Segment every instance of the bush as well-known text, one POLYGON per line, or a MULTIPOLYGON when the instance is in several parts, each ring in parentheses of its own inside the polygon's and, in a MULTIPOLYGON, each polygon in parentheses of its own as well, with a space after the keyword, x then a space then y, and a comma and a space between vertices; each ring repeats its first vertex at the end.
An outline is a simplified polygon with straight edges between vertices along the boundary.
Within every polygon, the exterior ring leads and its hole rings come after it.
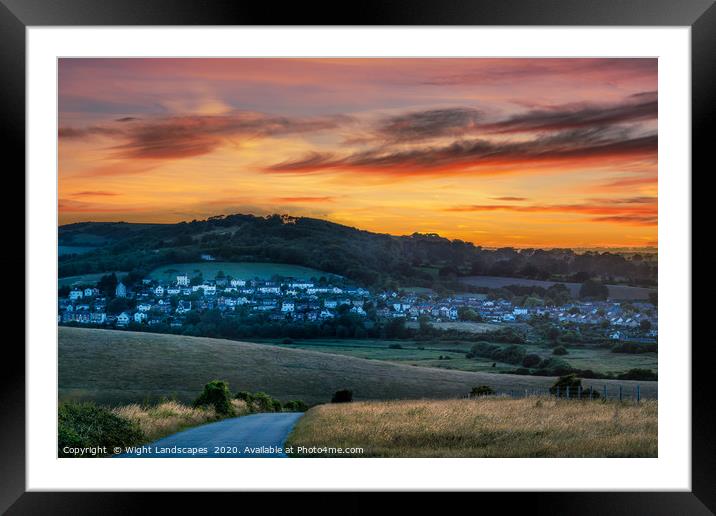
POLYGON ((527 368, 536 367, 541 361, 541 359, 539 355, 533 354, 529 354, 524 357, 522 364, 523 367, 527 368))
MULTIPOLYGON (((577 378, 575 374, 567 374, 569 375, 559 377, 558 379, 549 390, 551 394, 567 398, 567 389, 569 388, 569 398, 575 398, 579 397, 579 390, 581 386, 581 379, 577 378)), ((581 398, 599 398, 599 394, 597 391, 593 391, 589 389, 583 389, 581 393, 581 398)))
POLYGON ((247 391, 240 391, 236 393, 235 398, 244 401, 248 404, 252 403, 254 398, 252 393, 251 393, 247 391))
POLYGON ((275 402, 278 400, 275 400, 269 395, 263 392, 258 392, 253 394, 252 406, 256 411, 261 412, 274 412, 276 407, 275 402))
POLYGON ((573 368, 568 363, 563 360, 558 358, 551 357, 543 360, 538 367, 540 374, 550 376, 560 376, 569 374, 573 372, 573 368))
POLYGON ((343 389, 335 392, 331 400, 332 403, 341 403, 352 402, 353 394, 351 390, 347 389, 343 389))
POLYGON ((300 400, 292 400, 284 403, 284 410, 290 412, 304 412, 309 408, 304 401, 300 400))
POLYGON ((294 344, 294 340, 291 338, 285 338, 282 340, 282 344, 287 345, 294 344))
POLYGON ((58 413, 58 457, 73 457, 77 456, 62 452, 65 447, 92 447, 105 446, 110 454, 113 447, 133 446, 139 444, 144 440, 144 435, 136 423, 116 415, 109 410, 91 403, 64 403, 59 406, 58 413))
POLYGON ((482 386, 475 387, 471 390, 470 397, 476 397, 488 395, 494 395, 495 391, 490 387, 486 385, 480 385, 482 386))
POLYGON ((218 414, 224 416, 231 416, 235 415, 235 411, 231 403, 231 395, 227 382, 219 380, 213 380, 205 385, 203 391, 193 403, 193 407, 208 406, 213 406, 218 414))
POLYGON ((389 349, 403 349, 403 347, 401 344, 395 343, 389 345, 389 349))
POLYGON ((618 375, 617 378, 623 380, 636 380, 655 381, 659 378, 656 373, 649 369, 634 368, 624 373, 618 375))
POLYGON ((562 347, 561 345, 554 348, 552 353, 555 355, 561 356, 562 355, 567 355, 568 353, 567 349, 563 346, 562 347))

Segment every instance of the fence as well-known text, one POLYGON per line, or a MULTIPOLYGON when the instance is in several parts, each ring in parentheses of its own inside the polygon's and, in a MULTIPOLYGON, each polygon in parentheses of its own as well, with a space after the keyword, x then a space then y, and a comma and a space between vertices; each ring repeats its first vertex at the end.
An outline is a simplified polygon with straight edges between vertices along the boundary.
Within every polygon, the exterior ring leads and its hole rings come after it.
MULTIPOLYGON (((552 391, 548 388, 508 389, 501 390, 496 389, 493 395, 500 396, 508 396, 514 398, 522 398, 538 396, 566 399, 585 400, 594 399, 628 401, 632 401, 638 403, 646 398, 642 394, 640 385, 629 386, 617 385, 613 385, 609 386, 605 384, 600 386, 575 387, 557 387, 552 391)), ((657 395, 649 395, 647 399, 657 399, 657 395)), ((478 396, 466 395, 467 398, 480 397, 478 396)))

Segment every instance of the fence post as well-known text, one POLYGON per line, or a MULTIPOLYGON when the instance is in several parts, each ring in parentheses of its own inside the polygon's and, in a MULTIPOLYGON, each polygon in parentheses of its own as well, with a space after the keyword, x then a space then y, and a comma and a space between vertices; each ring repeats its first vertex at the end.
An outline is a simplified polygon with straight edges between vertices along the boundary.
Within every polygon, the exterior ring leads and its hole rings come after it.
POLYGON ((623 399, 623 389, 621 385, 619 387, 619 401, 622 401, 623 399))
POLYGON ((560 396, 560 386, 557 386, 556 391, 556 397, 559 398, 560 396))
POLYGON ((607 398, 607 387, 606 383, 603 387, 603 396, 606 401, 607 398))
POLYGON ((568 386, 570 385, 566 386, 566 395, 567 399, 570 399, 570 386, 568 386))
POLYGON ((581 383, 578 388, 578 399, 580 399, 581 401, 582 395, 582 388, 581 383))
POLYGON ((638 384, 636 387, 637 401, 638 404, 640 401, 640 387, 638 384))

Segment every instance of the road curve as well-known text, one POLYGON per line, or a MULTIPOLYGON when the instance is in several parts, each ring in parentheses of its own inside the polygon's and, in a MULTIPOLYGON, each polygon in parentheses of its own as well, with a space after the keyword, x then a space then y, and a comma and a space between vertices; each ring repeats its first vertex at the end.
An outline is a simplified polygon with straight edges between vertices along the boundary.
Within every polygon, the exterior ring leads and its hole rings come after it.
POLYGON ((189 429, 166 437, 147 445, 135 447, 115 456, 125 458, 243 458, 268 457, 285 457, 284 444, 292 428, 303 413, 262 413, 223 420, 189 429))

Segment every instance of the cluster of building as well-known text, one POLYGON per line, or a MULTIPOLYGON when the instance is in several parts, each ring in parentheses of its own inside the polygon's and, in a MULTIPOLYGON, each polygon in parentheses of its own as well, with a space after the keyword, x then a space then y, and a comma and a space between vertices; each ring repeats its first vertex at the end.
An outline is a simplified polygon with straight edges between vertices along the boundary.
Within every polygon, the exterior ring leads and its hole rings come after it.
POLYGON ((468 309, 485 322, 524 322, 535 316, 545 316, 563 323, 601 325, 610 331, 610 336, 616 339, 645 327, 644 336, 656 337, 658 325, 656 308, 647 303, 591 302, 574 302, 561 306, 518 306, 507 300, 492 300, 481 294, 468 294, 446 297, 387 291, 372 293, 366 289, 341 283, 316 282, 289 278, 279 281, 217 277, 212 281, 192 282, 187 275, 179 274, 173 282, 161 282, 147 278, 131 289, 121 282, 117 284, 113 297, 126 299, 128 308, 115 315, 107 312, 109 298, 93 287, 71 289, 68 296, 59 299, 58 322, 117 326, 124 327, 132 323, 154 325, 164 323, 176 328, 185 325, 188 313, 216 310, 226 315, 239 312, 245 315, 263 314, 271 321, 314 322, 333 318, 345 312, 368 318, 368 310, 380 319, 399 318, 415 321, 425 317, 435 322, 460 320, 468 309))

